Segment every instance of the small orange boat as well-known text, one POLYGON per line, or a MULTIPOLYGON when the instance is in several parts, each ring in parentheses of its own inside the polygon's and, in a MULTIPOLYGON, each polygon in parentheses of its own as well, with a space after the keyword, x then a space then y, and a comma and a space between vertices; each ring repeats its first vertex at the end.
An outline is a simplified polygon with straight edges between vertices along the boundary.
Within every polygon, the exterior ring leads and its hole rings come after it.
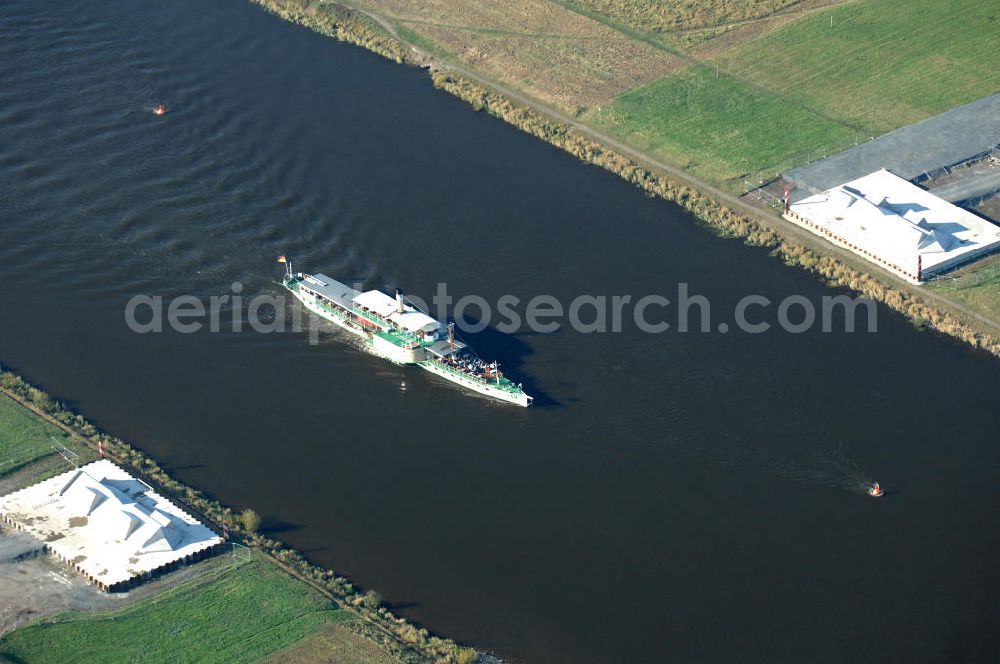
POLYGON ((869 486, 867 490, 868 495, 872 497, 880 497, 884 495, 884 491, 880 486, 878 482, 875 482, 869 486))
POLYGON ((161 116, 165 114, 165 108, 163 104, 161 103, 155 108, 153 112, 157 115, 161 116))

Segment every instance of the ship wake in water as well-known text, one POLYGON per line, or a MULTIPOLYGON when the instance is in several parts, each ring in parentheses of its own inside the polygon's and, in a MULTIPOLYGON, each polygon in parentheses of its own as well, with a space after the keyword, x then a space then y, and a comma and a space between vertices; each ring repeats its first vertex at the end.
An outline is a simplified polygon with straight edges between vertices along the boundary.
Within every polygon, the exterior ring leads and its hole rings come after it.
POLYGON ((844 490, 860 494, 870 494, 870 489, 874 484, 872 476, 859 464, 848 457, 841 442, 819 447, 815 440, 808 444, 784 445, 769 448, 738 439, 718 441, 714 446, 695 449, 675 446, 695 457, 708 460, 721 465, 747 469, 756 472, 771 474, 795 481, 844 490))

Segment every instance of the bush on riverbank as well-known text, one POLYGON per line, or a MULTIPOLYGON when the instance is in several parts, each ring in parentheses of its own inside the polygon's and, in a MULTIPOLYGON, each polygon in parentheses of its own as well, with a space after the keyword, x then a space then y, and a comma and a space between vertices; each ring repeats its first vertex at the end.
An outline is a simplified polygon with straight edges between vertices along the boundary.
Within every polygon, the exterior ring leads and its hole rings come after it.
POLYGON ((266 10, 288 21, 302 25, 322 34, 365 48, 397 63, 405 62, 405 47, 397 40, 387 33, 374 21, 363 14, 342 5, 318 2, 311 0, 250 0, 266 10))
POLYGON ((225 525, 231 529, 231 538, 263 551, 284 569, 336 601, 350 606, 368 621, 355 621, 344 625, 362 636, 380 643, 404 662, 411 663, 432 661, 445 663, 456 662, 474 651, 461 647, 452 640, 431 635, 426 629, 416 627, 393 614, 379 602, 373 606, 369 594, 363 593, 348 580, 310 562, 298 551, 255 532, 261 518, 252 510, 239 511, 223 505, 203 493, 172 478, 157 462, 123 441, 100 431, 83 417, 16 375, 0 367, 0 390, 72 435, 76 441, 94 452, 103 449, 105 456, 150 484, 159 492, 175 501, 218 531, 225 525))
POLYGON ((239 514, 238 520, 245 533, 257 533, 261 524, 261 518, 254 510, 246 509, 239 514))

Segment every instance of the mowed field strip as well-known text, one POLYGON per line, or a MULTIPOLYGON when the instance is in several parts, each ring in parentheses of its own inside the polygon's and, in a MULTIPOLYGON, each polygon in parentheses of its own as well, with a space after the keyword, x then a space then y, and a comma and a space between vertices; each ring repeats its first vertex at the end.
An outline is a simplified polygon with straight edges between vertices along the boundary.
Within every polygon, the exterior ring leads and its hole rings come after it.
POLYGON ((773 178, 798 155, 820 157, 857 143, 860 135, 857 131, 769 93, 703 66, 693 66, 684 71, 619 95, 610 105, 584 114, 584 120, 630 144, 712 182, 740 187, 743 179, 760 180, 773 178))

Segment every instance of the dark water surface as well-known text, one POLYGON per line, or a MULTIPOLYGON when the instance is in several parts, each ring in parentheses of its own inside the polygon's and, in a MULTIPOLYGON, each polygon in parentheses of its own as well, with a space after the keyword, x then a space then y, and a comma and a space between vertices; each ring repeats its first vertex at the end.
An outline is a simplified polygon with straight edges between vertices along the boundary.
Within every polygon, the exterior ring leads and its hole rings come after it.
POLYGON ((539 396, 541 407, 527 411, 466 396, 415 370, 398 369, 364 354, 329 332, 313 347, 303 334, 131 334, 122 311, 132 295, 224 294, 238 280, 247 294, 276 293, 274 254, 288 252, 301 267, 431 295, 439 279, 456 295, 501 296, 674 293, 682 280, 724 312, 742 295, 829 295, 814 279, 735 242, 716 239, 681 212, 433 90, 425 75, 276 20, 244 2, 57 2, 0 2, 0 359, 109 429, 163 460, 179 477, 234 505, 253 505, 278 536, 382 595, 402 613, 434 629, 517 661, 838 662, 996 662, 1000 653, 998 364, 954 341, 919 331, 881 308, 878 334, 642 334, 629 325, 622 334, 472 334, 470 340, 539 396), (869 475, 896 491, 877 502, 856 491, 869 475), (159 119, 148 110, 163 99, 172 111, 159 119))

